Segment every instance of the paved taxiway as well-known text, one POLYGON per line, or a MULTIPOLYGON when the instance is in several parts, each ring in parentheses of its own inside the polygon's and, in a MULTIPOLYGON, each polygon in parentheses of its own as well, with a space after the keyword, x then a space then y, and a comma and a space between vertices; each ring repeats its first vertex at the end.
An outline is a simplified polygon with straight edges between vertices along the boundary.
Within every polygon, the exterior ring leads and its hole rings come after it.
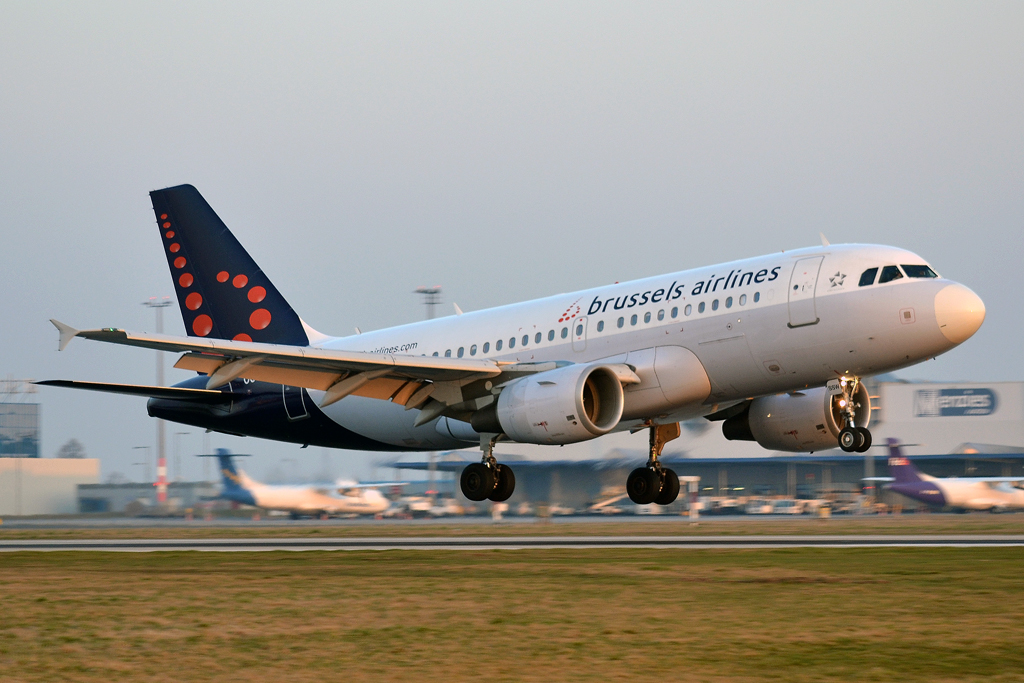
POLYGON ((31 540, 0 540, 0 552, 25 551, 86 551, 119 552, 209 551, 216 552, 366 550, 404 550, 577 549, 624 548, 649 549, 717 549, 826 548, 928 547, 1024 547, 1024 535, 844 535, 840 536, 765 536, 617 537, 613 536, 497 537, 454 538, 450 537, 357 538, 159 539, 31 540))

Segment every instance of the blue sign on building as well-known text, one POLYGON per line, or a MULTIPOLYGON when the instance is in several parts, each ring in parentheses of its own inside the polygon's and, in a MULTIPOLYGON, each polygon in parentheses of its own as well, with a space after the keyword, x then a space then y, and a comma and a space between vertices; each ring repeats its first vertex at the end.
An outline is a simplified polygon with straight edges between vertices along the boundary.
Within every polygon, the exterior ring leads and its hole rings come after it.
POLYGON ((930 389, 916 390, 914 398, 914 413, 916 417, 977 416, 983 416, 992 414, 997 410, 998 402, 996 392, 986 388, 948 388, 946 389, 930 389))

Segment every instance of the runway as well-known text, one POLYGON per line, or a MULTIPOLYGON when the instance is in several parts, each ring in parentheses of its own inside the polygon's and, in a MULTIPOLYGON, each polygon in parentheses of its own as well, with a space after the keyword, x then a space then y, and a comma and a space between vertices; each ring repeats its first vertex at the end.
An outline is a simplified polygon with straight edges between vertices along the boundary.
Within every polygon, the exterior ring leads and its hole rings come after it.
POLYGON ((0 552, 49 551, 151 552, 186 551, 221 552, 400 550, 431 550, 618 549, 733 549, 933 547, 1024 547, 1024 535, 900 535, 748 536, 658 536, 636 537, 612 536, 520 536, 456 538, 450 537, 390 537, 360 538, 154 539, 26 540, 0 540, 0 552))

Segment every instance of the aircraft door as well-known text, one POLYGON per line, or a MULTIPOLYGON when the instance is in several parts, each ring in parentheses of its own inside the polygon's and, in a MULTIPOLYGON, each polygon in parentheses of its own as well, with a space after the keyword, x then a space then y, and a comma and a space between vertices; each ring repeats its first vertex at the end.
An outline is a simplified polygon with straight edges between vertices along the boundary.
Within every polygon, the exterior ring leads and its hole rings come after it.
POLYGON ((581 352, 586 349, 587 333, 587 317, 582 317, 577 319, 573 322, 572 333, 572 347, 574 352, 581 352))
POLYGON ((304 394, 305 393, 301 387, 282 385, 282 395, 284 408, 288 419, 293 421, 308 418, 309 414, 305 405, 304 394))
POLYGON ((820 321, 816 314, 815 303, 815 296, 816 282, 824 256, 815 256, 798 260, 795 265, 791 278, 788 297, 789 323, 790 328, 815 324, 820 321))

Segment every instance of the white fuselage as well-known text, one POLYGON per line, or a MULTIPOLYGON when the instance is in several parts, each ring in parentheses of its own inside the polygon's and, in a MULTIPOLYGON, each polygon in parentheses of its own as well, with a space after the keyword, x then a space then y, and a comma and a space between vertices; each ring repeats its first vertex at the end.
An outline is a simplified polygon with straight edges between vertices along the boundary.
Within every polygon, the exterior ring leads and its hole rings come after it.
POLYGON ((390 503, 378 490, 371 488, 360 489, 356 494, 343 495, 327 487, 272 485, 255 482, 240 472, 241 483, 251 494, 257 507, 270 510, 279 510, 297 513, 356 514, 379 514, 388 509, 390 503))
MULTIPOLYGON (((326 348, 403 355, 446 355, 520 362, 563 361, 582 363, 604 360, 640 365, 659 348, 685 349, 697 357, 711 386, 708 395, 672 402, 672 394, 641 417, 675 421, 705 415, 738 400, 817 386, 840 375, 867 376, 906 367, 949 350, 974 333, 983 318, 959 310, 966 298, 981 301, 967 288, 943 278, 903 278, 859 287, 859 278, 866 269, 894 265, 927 263, 920 257, 903 249, 869 245, 835 245, 803 249, 602 287, 341 338, 325 338, 312 344, 326 348)), ((387 444, 418 449, 466 447, 473 437, 431 424, 413 427, 416 412, 385 401, 351 395, 323 410, 330 418, 350 430, 387 444)), ((661 370, 642 375, 645 390, 657 384, 661 370)), ((643 419, 625 419, 618 429, 629 429, 643 419)), ((318 403, 324 392, 308 392, 318 403)))

